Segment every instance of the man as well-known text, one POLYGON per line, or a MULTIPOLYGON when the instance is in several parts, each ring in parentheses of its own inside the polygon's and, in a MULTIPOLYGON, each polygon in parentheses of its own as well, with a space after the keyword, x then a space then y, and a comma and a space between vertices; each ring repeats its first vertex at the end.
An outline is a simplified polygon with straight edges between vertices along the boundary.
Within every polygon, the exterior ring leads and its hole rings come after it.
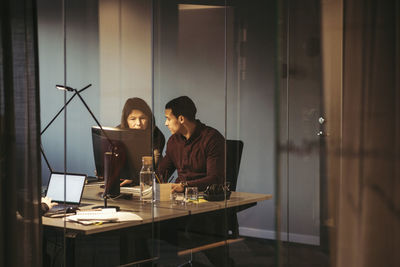
MULTIPOLYGON (((185 96, 181 96, 168 102, 165 107, 165 115, 166 119, 165 124, 168 127, 172 134, 167 143, 166 155, 161 161, 158 168, 158 172, 164 181, 168 179, 176 169, 179 174, 174 184, 172 184, 172 191, 179 192, 183 192, 186 186, 195 186, 201 191, 205 190, 209 184, 224 184, 225 156, 225 139, 217 130, 202 123, 195 118, 197 110, 195 105, 189 97, 185 96)), ((197 239, 201 232, 201 245, 205 242, 212 243, 219 241, 224 237, 224 212, 220 213, 210 214, 199 219, 195 216, 188 220, 183 221, 184 225, 180 225, 174 222, 174 225, 167 225, 167 232, 171 232, 171 227, 184 228, 186 232, 186 236, 193 241, 197 239), (196 233, 195 236, 191 237, 192 232, 196 233)), ((227 248, 223 246, 212 249, 208 249, 203 251, 214 266, 226 266, 225 260, 227 253, 227 248)))
POLYGON ((174 184, 172 184, 172 190, 176 192, 183 192, 186 186, 196 186, 200 191, 205 190, 208 185, 213 184, 223 184, 224 179, 225 159, 224 155, 225 151, 224 147, 225 143, 225 139, 217 130, 202 123, 195 118, 197 110, 195 105, 189 97, 185 96, 181 96, 168 102, 165 107, 165 115, 166 119, 165 124, 168 127, 172 134, 167 143, 166 155, 159 164, 158 172, 164 181, 168 179, 176 169, 179 174, 174 184))
MULTIPOLYGON (((225 156, 225 139, 217 130, 202 123, 195 118, 197 110, 195 105, 189 97, 185 96, 181 96, 168 102, 165 107, 165 115, 166 119, 165 124, 168 127, 172 134, 167 143, 166 155, 161 161, 158 168, 158 172, 164 181, 168 179, 176 169, 179 174, 174 184, 172 184, 172 191, 179 192, 183 192, 186 186, 195 186, 201 191, 205 190, 209 184, 224 184, 225 156)), ((219 241, 224 237, 224 213, 211 214, 198 220, 195 216, 188 221, 184 221, 185 225, 173 227, 181 227, 185 229, 187 237, 193 241, 197 239, 196 235, 192 237, 190 233, 201 233, 201 242, 212 243, 219 241)), ((225 266, 226 262, 224 262, 227 250, 224 246, 204 251, 209 260, 216 266, 225 266)))

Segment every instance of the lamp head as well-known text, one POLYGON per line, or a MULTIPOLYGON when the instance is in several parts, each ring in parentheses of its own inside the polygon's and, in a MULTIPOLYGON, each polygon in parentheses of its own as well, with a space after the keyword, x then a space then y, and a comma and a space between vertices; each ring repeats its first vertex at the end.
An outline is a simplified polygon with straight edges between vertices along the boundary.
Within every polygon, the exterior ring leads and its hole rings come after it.
POLYGON ((75 90, 72 88, 67 86, 61 85, 56 85, 56 88, 60 90, 73 92, 75 90))

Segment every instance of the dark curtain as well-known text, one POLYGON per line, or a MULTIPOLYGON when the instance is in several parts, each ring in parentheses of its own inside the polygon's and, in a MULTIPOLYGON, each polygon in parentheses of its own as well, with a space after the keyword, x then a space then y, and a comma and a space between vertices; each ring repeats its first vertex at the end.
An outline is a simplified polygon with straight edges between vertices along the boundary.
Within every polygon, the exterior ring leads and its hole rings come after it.
POLYGON ((0 130, 1 137, 0 172, 0 192, 1 196, 0 207, 1 216, 0 233, 0 266, 41 266, 42 257, 41 248, 41 218, 39 214, 40 188, 41 184, 40 177, 40 145, 39 138, 40 124, 37 52, 36 16, 35 1, 13 0, 1 0, 0 5, 0 39, 0 130))
POLYGON ((400 266, 400 130, 400 4, 398 0, 356 0, 352 1, 344 1, 344 49, 343 72, 343 126, 342 177, 340 187, 338 234, 337 266, 361 266, 365 267, 388 266, 400 266))

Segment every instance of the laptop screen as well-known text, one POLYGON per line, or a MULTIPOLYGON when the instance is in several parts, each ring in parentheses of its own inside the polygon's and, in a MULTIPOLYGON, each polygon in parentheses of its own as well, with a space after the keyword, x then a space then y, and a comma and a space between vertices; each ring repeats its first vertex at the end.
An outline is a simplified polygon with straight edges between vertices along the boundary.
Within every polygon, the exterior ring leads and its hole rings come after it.
MULTIPOLYGON (((83 191, 85 183, 86 175, 82 174, 65 174, 66 182, 66 191, 65 202, 73 204, 80 204, 81 198, 83 191)), ((47 191, 46 196, 51 198, 55 202, 64 202, 64 173, 51 173, 50 177, 47 191)))

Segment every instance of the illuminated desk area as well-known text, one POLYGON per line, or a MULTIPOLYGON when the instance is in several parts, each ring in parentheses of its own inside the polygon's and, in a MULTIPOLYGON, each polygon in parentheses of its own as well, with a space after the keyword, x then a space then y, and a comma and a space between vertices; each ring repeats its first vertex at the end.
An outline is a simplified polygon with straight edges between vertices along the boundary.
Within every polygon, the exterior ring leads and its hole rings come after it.
MULTIPOLYGON (((162 224, 176 219, 189 220, 192 215, 201 216, 203 214, 209 214, 215 212, 222 211, 226 208, 237 212, 255 205, 260 201, 271 199, 273 195, 265 194, 246 193, 238 192, 232 192, 230 200, 226 201, 180 204, 176 204, 171 201, 165 201, 153 203, 143 203, 137 200, 129 200, 123 199, 113 200, 109 200, 109 205, 118 205, 124 211, 130 211, 142 217, 143 221, 133 221, 110 223, 106 223, 99 225, 84 225, 79 223, 64 221, 64 218, 56 218, 42 217, 42 222, 45 230, 65 231, 65 238, 67 238, 67 244, 66 257, 70 267, 75 265, 75 238, 79 237, 81 238, 114 232, 122 231, 134 231, 137 229, 143 229, 143 227, 150 226, 153 222, 162 224)), ((98 185, 87 185, 85 189, 82 200, 83 203, 88 204, 84 209, 89 209, 94 206, 103 204, 99 196, 100 189, 98 185)), ((120 255, 122 263, 124 263, 124 256, 120 255)))

